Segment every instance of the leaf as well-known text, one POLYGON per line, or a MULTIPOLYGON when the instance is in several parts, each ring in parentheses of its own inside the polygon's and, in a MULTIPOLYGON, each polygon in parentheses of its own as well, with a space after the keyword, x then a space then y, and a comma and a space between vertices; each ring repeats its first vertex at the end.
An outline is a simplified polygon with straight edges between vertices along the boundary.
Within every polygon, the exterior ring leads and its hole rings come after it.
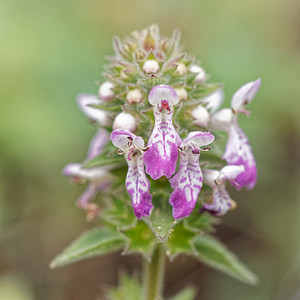
POLYGON ((192 241, 195 250, 196 258, 202 262, 239 280, 245 283, 254 285, 258 283, 258 279, 256 275, 250 270, 241 262, 238 259, 238 258, 221 243, 211 236, 199 235, 192 241))
POLYGON ((161 192, 156 192, 158 193, 153 193, 152 198, 152 202, 154 206, 153 210, 150 217, 143 219, 153 231, 155 233, 156 237, 160 239, 160 241, 166 241, 169 235, 172 228, 176 223, 172 215, 172 208, 168 201, 169 194, 161 192))
POLYGON ((148 259, 150 258, 156 241, 155 242, 155 237, 153 233, 149 227, 143 222, 138 220, 135 226, 135 227, 129 229, 124 231, 123 232, 127 239, 127 243, 126 247, 124 251, 126 253, 134 253, 136 252, 141 253, 148 259))
POLYGON ((184 253, 188 253, 192 251, 193 251, 192 239, 195 237, 196 233, 186 228, 183 222, 181 222, 175 226, 172 230, 169 236, 167 243, 167 247, 168 249, 167 254, 173 259, 179 254, 184 253))
POLYGON ((171 300, 191 300, 195 299, 196 294, 195 289, 191 288, 187 288, 185 289, 170 299, 171 300))
POLYGON ((137 279, 133 277, 133 278, 128 275, 120 273, 120 277, 119 282, 119 286, 115 288, 111 288, 109 292, 107 293, 106 300, 128 300, 130 297, 130 300, 138 300, 142 299, 143 288, 142 287, 140 283, 137 279))
POLYGON ((104 228, 98 228, 87 232, 83 234, 69 245, 63 252, 55 257, 50 264, 50 268, 54 268, 69 264, 78 261, 91 257, 103 255, 111 252, 116 251, 124 247, 126 242, 124 238, 120 233, 104 228))

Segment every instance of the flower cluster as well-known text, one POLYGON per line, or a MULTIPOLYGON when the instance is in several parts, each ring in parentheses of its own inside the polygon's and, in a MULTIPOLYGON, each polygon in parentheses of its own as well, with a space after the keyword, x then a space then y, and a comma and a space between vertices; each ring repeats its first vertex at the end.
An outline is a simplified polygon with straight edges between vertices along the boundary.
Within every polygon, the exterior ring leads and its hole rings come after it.
POLYGON ((98 128, 98 132, 91 143, 86 162, 82 164, 69 164, 63 172, 78 184, 89 180, 89 186, 78 201, 78 205, 87 210, 91 218, 99 213, 91 201, 99 191, 109 194, 113 192, 114 181, 119 184, 117 177, 111 174, 117 168, 125 171, 120 157, 113 157, 110 140, 124 158, 128 166, 125 185, 131 199, 134 212, 138 218, 150 216, 153 206, 151 200, 156 187, 152 182, 162 182, 161 188, 169 192, 169 202, 172 206, 174 219, 189 217, 199 199, 203 205, 201 211, 207 211, 217 216, 224 215, 229 209, 233 209, 236 205, 227 192, 225 184, 228 180, 237 191, 242 188, 251 189, 256 184, 257 172, 254 157, 247 137, 238 124, 238 114, 250 114, 246 107, 252 100, 261 84, 259 79, 244 85, 233 96, 230 108, 220 109, 224 96, 221 85, 207 83, 207 74, 192 58, 180 52, 178 32, 175 32, 171 39, 161 37, 157 26, 154 25, 140 32, 135 32, 122 43, 116 38, 114 45, 116 54, 112 59, 104 75, 107 80, 99 86, 98 96, 83 94, 78 96, 78 106, 98 128), (213 149, 218 140, 216 133, 220 130, 227 132, 228 138, 223 156, 219 158, 219 163, 214 165, 208 158, 200 162, 200 154, 209 150, 208 145, 213 149), (203 184, 211 188, 211 197, 199 196, 203 184), (93 166, 88 164, 94 162, 93 166))

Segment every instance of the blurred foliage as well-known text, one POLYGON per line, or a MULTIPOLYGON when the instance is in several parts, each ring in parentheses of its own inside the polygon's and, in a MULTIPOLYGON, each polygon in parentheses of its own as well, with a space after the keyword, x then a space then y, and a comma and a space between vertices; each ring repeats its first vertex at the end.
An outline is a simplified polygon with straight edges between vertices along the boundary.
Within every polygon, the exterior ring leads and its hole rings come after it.
MULTIPOLYGON (((0 275, 17 273, 27 277, 26 288, 34 299, 53 300, 92 300, 99 291, 99 283, 116 284, 118 263, 131 271, 132 266, 140 268, 136 259, 124 259, 110 256, 55 271, 48 270, 49 261, 69 241, 93 225, 86 224, 83 213, 73 204, 81 189, 68 186, 67 180, 61 174, 62 167, 69 162, 82 161, 90 139, 96 131, 85 120, 75 103, 75 96, 80 92, 96 93, 95 80, 102 80, 101 72, 106 56, 112 53, 111 39, 115 35, 122 36, 135 29, 158 23, 163 34, 170 34, 174 28, 181 28, 185 48, 200 59, 214 82, 224 82, 227 105, 234 91, 244 83, 262 77, 262 87, 250 107, 252 114, 250 118, 241 118, 241 124, 249 136, 257 160, 259 179, 257 187, 250 192, 232 193, 239 207, 224 218, 215 234, 259 274, 261 284, 257 287, 246 286, 179 256, 168 268, 165 295, 172 296, 186 283, 194 284, 198 289, 198 297, 203 299, 282 300, 299 298, 300 259, 299 229, 299 176, 300 96, 299 73, 300 65, 299 2, 292 0, 215 1, 177 0, 128 1, 80 0, 68 1, 0 0, 0 32, 2 39, 0 50, 1 79, 0 140, 0 226, 1 233, 0 262, 0 275)), ((10 289, 11 282, 4 281, 7 289, 10 289)))

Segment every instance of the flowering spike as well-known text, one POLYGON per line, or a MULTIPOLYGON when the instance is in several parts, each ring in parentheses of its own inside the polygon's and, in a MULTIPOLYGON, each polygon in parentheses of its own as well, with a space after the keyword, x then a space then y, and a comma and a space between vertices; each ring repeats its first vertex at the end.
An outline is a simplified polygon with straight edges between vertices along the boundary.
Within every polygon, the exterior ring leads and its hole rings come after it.
POLYGON ((128 165, 128 170, 126 178, 126 185, 128 192, 131 196, 134 212, 137 218, 146 217, 150 215, 152 208, 151 199, 152 197, 149 191, 150 186, 145 174, 144 169, 143 153, 144 143, 143 139, 140 137, 135 135, 128 130, 119 129, 113 131, 111 135, 111 140, 113 144, 124 152, 125 159, 128 165))
POLYGON ((189 216, 195 205, 202 186, 202 181, 203 181, 201 169, 199 163, 201 148, 199 147, 210 144, 214 140, 214 136, 210 133, 197 131, 198 132, 191 132, 181 144, 180 161, 180 169, 176 175, 170 180, 171 185, 174 190, 170 197, 169 201, 173 208, 173 217, 176 219, 189 216))
POLYGON ((203 170, 204 179, 204 183, 210 186, 213 190, 212 195, 212 203, 205 203, 202 208, 202 211, 208 211, 213 214, 217 216, 221 216, 225 214, 228 210, 236 208, 235 202, 231 198, 226 189, 225 185, 225 181, 228 180, 233 181, 245 170, 243 165, 237 166, 231 166, 230 165, 223 167, 219 172, 218 170, 206 169, 203 170))
POLYGON ((178 147, 181 141, 181 140, 173 125, 172 120, 174 110, 173 105, 177 104, 179 100, 177 95, 173 88, 165 85, 161 85, 153 87, 149 94, 149 100, 150 104, 154 105, 153 111, 155 120, 155 124, 147 146, 149 147, 144 156, 144 160, 146 168, 146 172, 155 180, 164 175, 169 179, 175 172, 176 164, 178 157, 178 147))

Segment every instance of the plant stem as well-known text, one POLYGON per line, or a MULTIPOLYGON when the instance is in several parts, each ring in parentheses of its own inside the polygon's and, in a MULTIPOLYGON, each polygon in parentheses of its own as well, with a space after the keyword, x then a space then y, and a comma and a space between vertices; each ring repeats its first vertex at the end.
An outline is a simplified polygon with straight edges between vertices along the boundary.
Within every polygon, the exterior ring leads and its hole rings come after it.
POLYGON ((163 245, 164 244, 160 243, 155 246, 150 262, 145 259, 144 266, 145 270, 144 279, 144 291, 145 295, 144 300, 162 300, 162 294, 164 277, 165 261, 165 250, 163 245))

